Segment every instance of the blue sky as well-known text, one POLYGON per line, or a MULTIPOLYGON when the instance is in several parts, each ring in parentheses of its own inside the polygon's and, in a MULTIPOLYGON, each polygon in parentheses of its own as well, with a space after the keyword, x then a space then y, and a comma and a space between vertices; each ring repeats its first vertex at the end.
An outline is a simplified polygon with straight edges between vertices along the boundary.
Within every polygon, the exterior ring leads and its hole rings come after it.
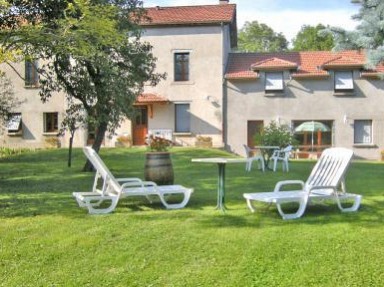
MULTIPOLYGON (((246 21, 256 21, 267 24, 277 33, 283 33, 288 41, 292 40, 303 25, 315 25, 320 24, 342 27, 348 30, 352 30, 356 27, 357 22, 351 19, 351 16, 357 13, 359 6, 355 4, 352 4, 350 0, 260 0, 230 0, 231 3, 237 4, 237 17, 238 27, 241 28, 246 21)), ((199 5, 206 4, 206 5, 217 4, 220 0, 144 0, 144 6, 148 7, 155 6, 199 5)))

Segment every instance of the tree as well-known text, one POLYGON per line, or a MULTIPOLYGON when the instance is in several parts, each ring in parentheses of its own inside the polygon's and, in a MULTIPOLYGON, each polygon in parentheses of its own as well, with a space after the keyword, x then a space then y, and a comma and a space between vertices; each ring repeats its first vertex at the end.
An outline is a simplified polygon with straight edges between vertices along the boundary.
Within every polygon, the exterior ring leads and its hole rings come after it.
POLYGON ((9 114, 10 113, 19 105, 19 101, 16 99, 11 81, 7 78, 5 74, 0 71, 0 123, 4 122, 7 118, 9 114))
POLYGON ((384 1, 360 0, 352 0, 351 2, 361 6, 358 13, 351 18, 361 22, 354 31, 346 31, 345 29, 337 27, 331 27, 324 30, 321 33, 333 35, 335 43, 334 50, 361 49, 365 50, 367 57, 367 63, 366 68, 374 68, 384 60, 384 31, 383 27, 384 17, 384 1))
POLYGON ((319 24, 316 26, 304 25, 292 41, 294 51, 328 51, 332 50, 334 44, 332 35, 322 35, 318 32, 326 28, 323 24, 319 24))
MULTIPOLYGON (((98 151, 107 131, 113 132, 125 118, 129 118, 134 114, 133 104, 137 97, 142 91, 144 83, 155 85, 164 75, 154 73, 155 65, 155 59, 151 52, 151 45, 140 41, 141 31, 139 24, 141 20, 145 16, 142 1, 130 0, 75 0, 61 1, 55 5, 56 1, 21 1, 13 0, 12 5, 17 7, 18 13, 17 19, 12 21, 14 8, 9 10, 7 25, 13 28, 4 32, 8 38, 7 43, 9 47, 22 50, 24 55, 35 58, 46 60, 46 64, 39 69, 41 90, 40 95, 43 102, 48 101, 57 91, 65 91, 70 106, 67 111, 67 117, 63 122, 71 125, 70 130, 75 127, 74 121, 84 125, 91 122, 96 128, 96 137, 92 148, 98 151), (20 15, 29 21, 19 24, 20 15), (86 117, 82 116, 81 110, 85 113, 86 117)), ((87 170, 91 168, 88 161, 83 169, 87 170)))
MULTIPOLYGON (((8 116, 21 102, 15 97, 14 92, 13 86, 11 81, 4 72, 0 70, 0 124, 7 120, 8 116)), ((4 63, 9 60, 15 59, 17 53, 10 53, 12 52, 5 53, 0 47, 0 64, 4 63)), ((1 1, 0 4, 1 6, 1 1)))
POLYGON ((288 48, 288 42, 282 33, 277 33, 273 31, 270 27, 265 24, 259 23, 257 21, 249 22, 247 21, 239 32, 238 41, 238 46, 239 50, 243 51, 258 52, 267 52, 286 51, 288 48))

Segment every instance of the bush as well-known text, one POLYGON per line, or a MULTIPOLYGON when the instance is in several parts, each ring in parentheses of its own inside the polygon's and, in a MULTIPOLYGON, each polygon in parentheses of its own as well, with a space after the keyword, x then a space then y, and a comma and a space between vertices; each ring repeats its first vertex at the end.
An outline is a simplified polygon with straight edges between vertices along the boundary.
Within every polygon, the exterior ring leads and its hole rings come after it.
MULTIPOLYGON (((255 135, 254 139, 255 145, 268 146, 279 146, 281 149, 289 145, 295 145, 296 141, 293 136, 293 134, 290 130, 288 126, 284 125, 279 125, 273 120, 269 125, 265 127, 260 133, 255 135)), ((273 150, 269 150, 268 152, 273 153, 273 150)))

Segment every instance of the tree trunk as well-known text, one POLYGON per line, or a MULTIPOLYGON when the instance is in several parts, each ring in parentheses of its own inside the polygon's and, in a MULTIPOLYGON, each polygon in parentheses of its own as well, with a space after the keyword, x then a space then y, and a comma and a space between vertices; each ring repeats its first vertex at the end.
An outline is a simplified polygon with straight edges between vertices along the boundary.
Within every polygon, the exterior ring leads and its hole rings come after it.
POLYGON ((68 167, 71 167, 72 155, 73 138, 73 134, 71 134, 71 136, 69 140, 69 144, 68 159, 68 167))
MULTIPOLYGON (((92 146, 93 149, 98 153, 99 151, 106 132, 107 130, 107 125, 106 123, 102 123, 97 127, 97 131, 95 140, 92 146)), ((94 170, 92 165, 90 161, 88 160, 87 160, 83 168, 83 171, 88 172, 92 171, 94 170)))

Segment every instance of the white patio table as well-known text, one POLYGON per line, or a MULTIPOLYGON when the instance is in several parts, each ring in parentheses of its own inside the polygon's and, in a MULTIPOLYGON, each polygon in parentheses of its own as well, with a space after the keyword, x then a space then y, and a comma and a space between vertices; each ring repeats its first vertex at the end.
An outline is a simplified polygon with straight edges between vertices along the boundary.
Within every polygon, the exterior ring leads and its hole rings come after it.
POLYGON ((247 162, 247 158, 195 158, 197 159, 192 159, 192 162, 199 163, 214 163, 218 165, 218 178, 217 199, 217 204, 216 209, 221 209, 219 210, 225 211, 226 207, 225 206, 225 168, 227 163, 243 163, 247 162))

